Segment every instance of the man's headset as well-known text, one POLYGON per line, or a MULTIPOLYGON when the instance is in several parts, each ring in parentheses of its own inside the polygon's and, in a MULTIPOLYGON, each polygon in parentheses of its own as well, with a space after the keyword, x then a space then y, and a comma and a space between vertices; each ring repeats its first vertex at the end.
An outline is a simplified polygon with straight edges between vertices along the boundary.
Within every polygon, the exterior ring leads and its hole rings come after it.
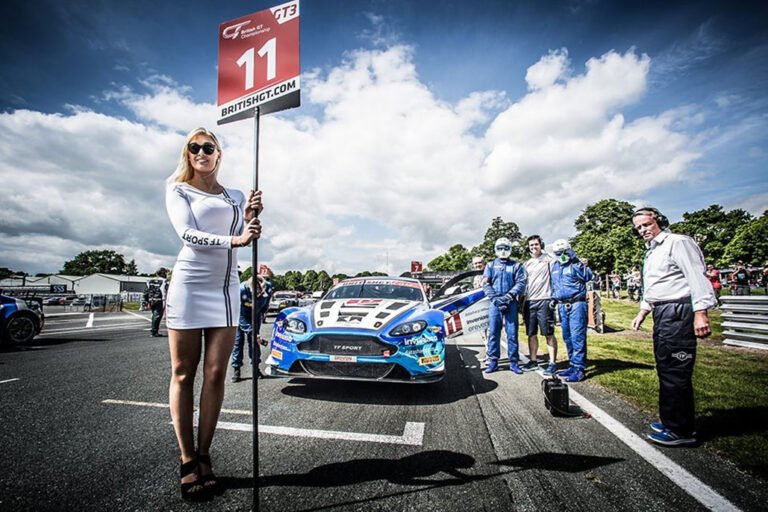
MULTIPOLYGON (((661 230, 667 229, 670 225, 668 218, 664 215, 657 209, 653 207, 642 207, 634 211, 631 218, 633 219, 637 216, 642 215, 650 215, 656 222, 661 230)), ((638 231, 633 228, 633 232, 638 238, 642 238, 638 231)))

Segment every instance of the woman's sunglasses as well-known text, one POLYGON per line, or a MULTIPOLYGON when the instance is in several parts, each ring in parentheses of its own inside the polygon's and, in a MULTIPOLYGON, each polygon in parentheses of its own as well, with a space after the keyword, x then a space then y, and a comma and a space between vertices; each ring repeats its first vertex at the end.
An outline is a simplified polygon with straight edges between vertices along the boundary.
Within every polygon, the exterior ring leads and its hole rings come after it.
POLYGON ((201 145, 193 142, 192 142, 187 145, 189 153, 196 155, 200 152, 201 148, 206 155, 212 155, 217 149, 215 145, 211 143, 205 143, 201 145))

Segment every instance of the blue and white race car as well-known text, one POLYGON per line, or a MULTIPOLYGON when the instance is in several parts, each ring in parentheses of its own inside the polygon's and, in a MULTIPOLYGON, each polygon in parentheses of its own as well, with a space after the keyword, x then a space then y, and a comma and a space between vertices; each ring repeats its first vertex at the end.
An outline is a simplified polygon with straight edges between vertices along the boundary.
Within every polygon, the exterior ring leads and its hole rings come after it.
POLYGON ((19 298, 4 295, 0 295, 0 346, 9 346, 18 343, 25 343, 30 341, 40 332, 44 325, 45 319, 42 309, 42 299, 32 299, 26 300, 19 298))
POLYGON ((285 308, 275 319, 269 357, 266 362, 266 374, 273 376, 302 377, 416 383, 429 383, 441 380, 445 373, 445 345, 444 312, 430 305, 420 282, 415 279, 395 277, 365 277, 347 279, 333 288, 317 303, 302 308, 285 308))

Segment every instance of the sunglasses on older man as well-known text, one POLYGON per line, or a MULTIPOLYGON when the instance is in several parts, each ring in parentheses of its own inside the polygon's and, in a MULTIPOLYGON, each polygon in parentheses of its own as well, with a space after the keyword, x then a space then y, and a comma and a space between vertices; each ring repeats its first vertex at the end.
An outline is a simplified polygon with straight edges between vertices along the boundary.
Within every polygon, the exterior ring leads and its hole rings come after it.
POLYGON ((215 145, 211 143, 205 143, 201 145, 194 142, 192 142, 187 145, 189 153, 196 155, 200 152, 201 148, 206 155, 212 155, 217 149, 215 145))

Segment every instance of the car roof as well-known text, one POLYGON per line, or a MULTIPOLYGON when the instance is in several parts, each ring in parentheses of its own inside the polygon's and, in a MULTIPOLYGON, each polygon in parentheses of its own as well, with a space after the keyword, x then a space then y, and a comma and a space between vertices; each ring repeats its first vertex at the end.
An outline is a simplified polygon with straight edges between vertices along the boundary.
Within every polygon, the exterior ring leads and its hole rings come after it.
POLYGON ((353 281, 357 281, 362 280, 366 281, 371 280, 383 280, 404 281, 414 283, 419 283, 421 282, 417 279, 405 277, 393 276, 362 276, 360 277, 352 277, 345 279, 340 282, 353 281))

